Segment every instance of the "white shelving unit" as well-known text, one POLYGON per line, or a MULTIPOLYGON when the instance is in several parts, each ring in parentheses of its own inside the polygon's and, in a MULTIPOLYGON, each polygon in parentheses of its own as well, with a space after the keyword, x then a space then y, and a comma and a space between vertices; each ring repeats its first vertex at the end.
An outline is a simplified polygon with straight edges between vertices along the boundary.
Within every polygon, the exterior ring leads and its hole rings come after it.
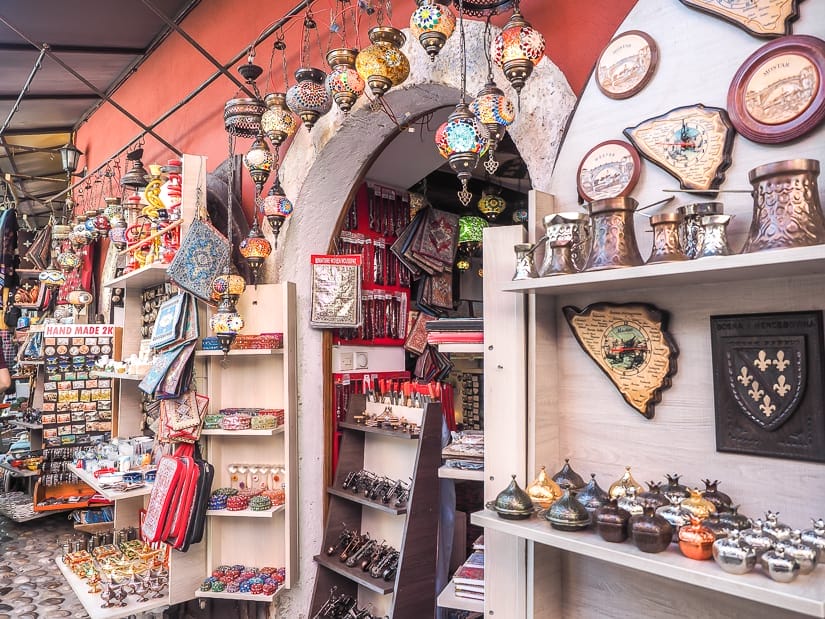
POLYGON ((484 481, 484 470, 466 470, 449 467, 442 465, 438 470, 438 477, 444 479, 449 479, 465 481, 484 481))
POLYGON ((437 345, 439 352, 455 354, 483 354, 484 348, 484 343, 441 343, 437 345))
MULTIPOLYGON (((215 566, 226 564, 242 564, 255 567, 272 566, 286 568, 286 579, 280 591, 291 586, 297 579, 297 517, 296 348, 295 285, 290 283, 249 286, 238 302, 238 310, 245 320, 245 333, 282 332, 284 341, 283 348, 275 350, 232 350, 225 359, 222 351, 197 351, 196 379, 199 391, 210 398, 209 409, 216 413, 223 408, 249 407, 284 409, 284 423, 280 428, 264 430, 206 430, 202 432, 206 457, 215 467, 214 488, 233 486, 232 476, 228 469, 231 464, 284 465, 285 504, 264 512, 216 510, 208 510, 206 563, 200 579, 207 577, 215 566)), ((275 596, 202 592, 193 586, 194 596, 270 602, 275 596)))
MULTIPOLYGON (((76 577, 57 558, 57 564, 93 619, 105 619, 128 616, 193 599, 193 590, 201 583, 205 569, 206 543, 192 544, 186 553, 171 550, 169 556, 169 592, 162 598, 139 605, 131 604, 124 608, 100 609, 100 595, 87 594, 87 585, 76 577)), ((123 328, 120 358, 127 358, 141 349, 140 330, 136 326, 141 324, 141 293, 143 289, 168 281, 166 264, 154 263, 104 283, 107 288, 125 288, 123 309, 115 312, 115 323, 123 328)), ((136 384, 142 377, 125 374, 100 372, 98 376, 106 376, 116 380, 116 401, 114 408, 112 435, 123 437, 142 435, 141 394, 136 384)), ((86 471, 70 465, 70 470, 86 483, 114 502, 114 528, 139 527, 141 509, 145 509, 151 490, 151 484, 126 493, 104 490, 97 479, 86 471)), ((181 235, 185 235, 188 224, 193 218, 197 184, 201 182, 201 190, 205 195, 206 157, 183 155, 183 191, 181 235)))
POLYGON ((437 605, 442 608, 447 608, 460 610, 464 610, 469 612, 480 613, 484 613, 484 604, 483 600, 479 600, 457 596, 455 592, 455 587, 454 583, 451 579, 446 586, 437 597, 437 605))

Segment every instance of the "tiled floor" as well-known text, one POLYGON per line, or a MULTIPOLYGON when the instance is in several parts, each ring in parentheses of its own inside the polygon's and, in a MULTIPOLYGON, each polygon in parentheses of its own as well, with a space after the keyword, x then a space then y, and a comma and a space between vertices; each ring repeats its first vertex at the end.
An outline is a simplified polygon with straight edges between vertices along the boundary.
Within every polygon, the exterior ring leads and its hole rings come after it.
POLYGON ((63 513, 19 524, 0 515, 0 619, 28 619, 84 618, 88 615, 54 564, 54 558, 59 555, 58 539, 74 531, 64 512, 63 513))

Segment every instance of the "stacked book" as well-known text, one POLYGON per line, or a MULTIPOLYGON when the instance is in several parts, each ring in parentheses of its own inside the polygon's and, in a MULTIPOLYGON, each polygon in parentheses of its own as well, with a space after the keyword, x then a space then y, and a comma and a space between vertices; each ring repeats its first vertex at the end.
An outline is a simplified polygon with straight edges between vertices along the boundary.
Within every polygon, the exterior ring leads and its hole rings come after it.
POLYGON ((482 537, 473 546, 475 550, 455 573, 452 580, 455 588, 455 596, 482 601, 484 600, 484 555, 482 537))
POLYGON ((459 343, 483 343, 483 318, 440 318, 426 323, 427 341, 430 344, 459 343))

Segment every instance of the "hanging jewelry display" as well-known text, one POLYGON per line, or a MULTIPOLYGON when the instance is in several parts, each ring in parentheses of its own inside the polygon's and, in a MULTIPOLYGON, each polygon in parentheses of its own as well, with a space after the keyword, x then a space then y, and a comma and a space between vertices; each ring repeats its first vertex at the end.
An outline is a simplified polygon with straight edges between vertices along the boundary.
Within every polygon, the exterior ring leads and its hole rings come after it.
POLYGON ((470 110, 466 102, 466 48, 463 15, 463 0, 458 0, 461 67, 461 81, 460 100, 455 109, 436 132, 435 141, 440 154, 445 158, 461 182, 461 189, 457 194, 460 201, 464 206, 469 205, 472 195, 468 188, 468 182, 481 157, 486 153, 489 143, 489 131, 470 110))

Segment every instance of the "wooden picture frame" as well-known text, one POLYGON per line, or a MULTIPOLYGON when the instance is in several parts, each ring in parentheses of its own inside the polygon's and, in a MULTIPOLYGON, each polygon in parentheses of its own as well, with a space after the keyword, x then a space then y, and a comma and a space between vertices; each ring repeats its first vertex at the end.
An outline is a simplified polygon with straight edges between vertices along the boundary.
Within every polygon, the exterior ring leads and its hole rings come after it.
POLYGON ((640 154, 678 180, 682 189, 699 190, 714 190, 724 182, 725 172, 732 163, 731 155, 735 131, 726 111, 721 108, 707 107, 699 103, 673 109, 661 115, 647 119, 635 126, 626 128, 623 132, 640 154))
POLYGON ((825 41, 816 37, 805 35, 793 35, 767 43, 747 58, 735 74, 728 91, 727 106, 731 121, 738 132, 754 142, 770 144, 781 143, 801 137, 813 129, 825 119, 825 41))
POLYGON ((643 89, 651 79, 658 63, 659 55, 658 47, 653 38, 645 32, 637 30, 631 30, 619 34, 606 45, 597 60, 594 75, 599 90, 607 97, 618 100, 632 97, 643 89))
POLYGON ((792 34, 792 23, 799 18, 798 4, 802 0, 751 0, 736 5, 730 2, 728 7, 720 0, 680 0, 685 6, 693 8, 733 24, 754 36, 764 38, 774 38, 792 34))
POLYGON ((716 451, 819 462, 825 462, 825 406, 823 400, 823 311, 711 316, 710 321, 716 427, 716 451))
POLYGON ((640 156, 630 143, 619 140, 608 140, 597 145, 588 151, 582 159, 577 171, 577 186, 579 195, 586 201, 629 196, 636 185, 640 176, 641 164, 640 156))
POLYGON ((574 336, 585 352, 607 376, 628 404, 648 419, 653 419, 656 404, 661 401, 661 392, 671 386, 672 378, 677 369, 678 348, 668 330, 669 313, 651 304, 598 302, 581 309, 571 306, 564 306, 563 313, 574 336))

